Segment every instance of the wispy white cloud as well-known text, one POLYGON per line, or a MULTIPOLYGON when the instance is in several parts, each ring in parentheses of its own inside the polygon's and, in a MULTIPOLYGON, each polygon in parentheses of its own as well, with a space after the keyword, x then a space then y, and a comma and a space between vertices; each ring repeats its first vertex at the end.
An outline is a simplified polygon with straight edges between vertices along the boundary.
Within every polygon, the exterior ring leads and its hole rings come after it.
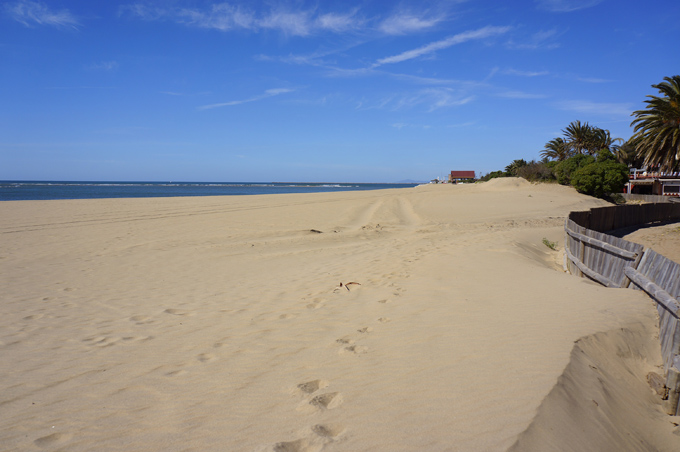
POLYGON ((330 13, 324 14, 315 18, 315 27, 319 29, 327 30, 338 33, 356 29, 360 27, 365 21, 357 16, 357 8, 351 12, 346 14, 330 13))
POLYGON ((45 4, 39 1, 23 0, 16 2, 5 3, 4 9, 11 18, 29 27, 36 25, 46 25, 60 27, 77 28, 80 24, 77 18, 69 11, 65 9, 57 11, 51 9, 45 4))
POLYGON ((237 100, 220 103, 211 104, 198 107, 198 110, 204 110, 228 106, 233 106, 251 102, 253 102, 295 91, 294 89, 284 88, 277 88, 275 89, 268 89, 262 94, 247 99, 237 100))
POLYGON ((607 83, 614 82, 612 81, 614 80, 591 77, 576 77, 576 80, 587 83, 593 83, 597 84, 602 83, 607 83))
MULTIPOLYGON (((384 72, 385 75, 398 79, 403 80, 422 85, 431 85, 438 86, 436 85, 446 86, 444 85, 463 87, 472 89, 487 86, 487 84, 483 82, 467 80, 452 79, 429 77, 410 75, 412 74, 405 74, 388 72, 384 72)), ((375 73, 383 73, 378 70, 374 70, 375 73)))
POLYGON ((475 125, 475 122, 463 122, 465 123, 460 123, 448 125, 447 127, 450 128, 464 128, 469 127, 475 125))
POLYGON ((570 12, 592 7, 602 2, 602 0, 535 0, 536 5, 540 9, 552 12, 570 12))
POLYGON ((552 29, 550 30, 541 30, 522 40, 516 41, 513 39, 509 40, 507 44, 509 48, 518 49, 536 50, 539 49, 552 49, 557 48, 560 46, 556 39, 560 34, 557 29, 552 29))
POLYGON ((404 52, 400 54, 380 59, 372 67, 377 67, 386 64, 392 64, 401 62, 416 58, 459 44, 472 40, 482 39, 508 32, 512 28, 507 26, 503 27, 488 26, 480 29, 463 32, 442 40, 431 43, 421 47, 404 52))
POLYGON ((399 110, 422 105, 426 106, 428 112, 432 112, 439 109, 449 107, 460 106, 468 103, 474 100, 474 96, 449 88, 427 88, 408 95, 403 96, 397 100, 396 104, 392 106, 392 110, 399 110))
POLYGON ((604 103, 581 100, 572 100, 570 101, 564 101, 556 103, 555 105, 558 109, 570 111, 586 114, 595 114, 609 116, 630 116, 633 110, 633 105, 629 103, 604 103))
POLYGON ((430 129, 432 125, 423 125, 406 123, 398 122, 400 123, 395 123, 391 124, 391 126, 400 130, 404 128, 411 128, 430 129))
POLYGON ((102 61, 104 62, 95 63, 89 66, 89 69, 96 70, 106 71, 110 71, 118 68, 118 63, 115 61, 102 61))
POLYGON ((511 75, 523 77, 532 77, 545 76, 550 73, 547 71, 527 71, 517 70, 512 68, 508 68, 504 70, 503 69, 502 73, 507 75, 511 75))
POLYGON ((250 29, 255 27, 255 18, 253 13, 240 7, 231 5, 227 3, 215 4, 203 10, 186 8, 166 7, 154 6, 144 3, 136 3, 120 7, 121 14, 129 14, 147 21, 162 20, 170 20, 182 24, 225 31, 233 29, 250 29))
POLYGON ((409 12, 398 12, 382 21, 378 27, 381 32, 391 35, 401 35, 409 33, 416 32, 431 28, 446 19, 446 15, 427 15, 423 14, 419 15, 409 12))
POLYGON ((235 6, 228 3, 214 4, 206 8, 182 8, 169 6, 165 7, 152 6, 145 3, 137 3, 123 6, 120 14, 128 14, 146 20, 167 20, 186 25, 223 31, 238 30, 260 31, 265 30, 275 30, 290 36, 307 36, 319 31, 328 31, 336 33, 344 32, 358 28, 364 21, 357 13, 357 8, 345 13, 330 12, 321 14, 314 10, 293 10, 280 7, 259 14, 245 7, 235 6))
POLYGON ((258 22, 259 27, 266 29, 276 29, 288 35, 299 36, 306 36, 310 34, 313 23, 310 19, 310 12, 299 12, 277 11, 271 13, 258 22))
POLYGON ((539 99, 547 97, 541 94, 536 94, 528 93, 521 91, 514 90, 510 91, 504 91, 497 94, 498 97, 513 99, 539 99))
MULTIPOLYGON (((233 6, 226 3, 212 5, 208 11, 193 10, 186 8, 180 10, 175 13, 178 21, 204 28, 209 28, 224 31, 230 30, 235 28, 246 29, 250 29, 254 27, 255 19, 252 13, 237 6, 233 6)), ((172 12, 169 10, 156 10, 165 15, 171 16, 172 12)))

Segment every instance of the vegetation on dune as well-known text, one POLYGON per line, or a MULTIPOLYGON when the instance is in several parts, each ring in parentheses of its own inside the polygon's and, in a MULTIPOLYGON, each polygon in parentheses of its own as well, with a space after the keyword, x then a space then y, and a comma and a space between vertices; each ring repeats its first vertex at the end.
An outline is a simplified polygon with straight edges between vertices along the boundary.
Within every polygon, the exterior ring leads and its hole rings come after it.
POLYGON ((600 198, 603 198, 613 193, 620 193, 627 182, 629 172, 627 166, 617 162, 613 154, 607 150, 604 150, 599 153, 597 158, 594 162, 585 165, 578 169, 572 174, 570 183, 579 192, 600 198))
POLYGON ((580 192, 593 196, 612 199, 621 192, 628 180, 629 167, 642 168, 664 171, 680 171, 680 74, 672 77, 665 77, 663 82, 653 86, 664 96, 648 96, 646 109, 636 111, 631 115, 636 117, 631 124, 634 128, 634 135, 627 141, 612 137, 610 131, 576 120, 562 130, 563 135, 547 142, 540 152, 541 161, 518 159, 513 161, 503 170, 491 172, 479 180, 485 181, 498 177, 522 177, 533 182, 556 180, 560 184, 573 186, 580 192))

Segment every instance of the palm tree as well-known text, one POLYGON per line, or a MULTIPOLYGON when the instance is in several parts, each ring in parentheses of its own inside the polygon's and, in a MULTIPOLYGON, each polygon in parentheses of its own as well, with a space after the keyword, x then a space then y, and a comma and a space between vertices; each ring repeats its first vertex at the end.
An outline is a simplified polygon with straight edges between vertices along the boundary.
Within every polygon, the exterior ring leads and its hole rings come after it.
POLYGON ((596 127, 591 127, 590 133, 590 137, 588 145, 588 151, 591 155, 605 149, 609 150, 615 154, 620 145, 614 144, 618 142, 623 143, 623 138, 612 138, 609 130, 596 127))
POLYGON ((680 168, 680 74, 672 77, 664 77, 665 81, 652 87, 658 89, 665 97, 647 96, 650 100, 644 101, 647 105, 646 109, 633 112, 632 116, 636 117, 631 124, 634 128, 634 134, 631 139, 635 144, 637 154, 644 158, 644 165, 654 166, 658 165, 661 171, 671 171, 680 168))
POLYGON ((576 153, 582 154, 587 152, 592 134, 592 127, 586 122, 582 124, 579 119, 569 124, 563 131, 565 138, 565 140, 569 147, 576 153))
POLYGON ((517 171, 528 164, 524 159, 516 159, 507 166, 506 165, 505 172, 509 175, 514 177, 518 176, 517 171))
POLYGON ((541 157, 554 160, 560 161, 564 160, 572 155, 572 151, 565 140, 561 138, 557 138, 548 142, 540 153, 541 157))

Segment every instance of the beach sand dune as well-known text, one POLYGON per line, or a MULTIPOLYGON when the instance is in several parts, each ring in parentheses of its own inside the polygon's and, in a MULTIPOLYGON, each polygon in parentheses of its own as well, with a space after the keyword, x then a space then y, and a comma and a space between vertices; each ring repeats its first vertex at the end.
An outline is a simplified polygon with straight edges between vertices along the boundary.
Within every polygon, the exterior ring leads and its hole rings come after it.
POLYGON ((656 316, 653 304, 639 291, 608 289, 561 272, 561 254, 542 245, 543 238, 563 244, 563 223, 567 213, 604 204, 567 188, 514 179, 471 185, 425 186, 394 190, 265 196, 0 202, 0 271, 3 281, 0 322, 0 449, 15 451, 51 450, 86 451, 152 450, 157 451, 475 451, 530 450, 677 450, 680 439, 645 380, 648 371, 659 371, 660 357, 654 341, 656 316), (601 430, 582 427, 599 422, 608 433, 606 443, 587 442, 601 430), (580 433, 583 440, 566 447, 580 433), (619 409, 622 403, 638 415, 619 409))

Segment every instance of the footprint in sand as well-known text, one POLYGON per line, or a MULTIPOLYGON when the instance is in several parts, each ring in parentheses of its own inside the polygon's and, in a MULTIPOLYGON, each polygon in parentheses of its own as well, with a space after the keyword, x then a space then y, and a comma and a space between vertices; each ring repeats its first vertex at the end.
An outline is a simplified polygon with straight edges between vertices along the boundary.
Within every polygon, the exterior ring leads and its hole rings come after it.
POLYGON ((150 340, 154 338, 153 336, 131 336, 121 337, 99 336, 83 339, 83 342, 86 342, 93 346, 102 347, 112 346, 118 343, 130 343, 150 340))
POLYGON ((315 443, 309 439, 304 438, 293 441, 283 442, 276 443, 273 447, 273 452, 317 452, 322 450, 323 444, 315 443))
POLYGON ((368 351, 368 347, 359 345, 351 345, 340 350, 339 353, 342 354, 346 353, 357 354, 366 354, 368 351))
POLYGON ((197 357, 198 360, 204 363, 212 361, 216 359, 216 356, 212 354, 208 353, 202 353, 204 354, 199 354, 197 357))
POLYGON ((343 425, 337 424, 317 424, 311 428, 313 432, 322 437, 327 438, 335 438, 339 436, 344 433, 346 429, 343 425))
POLYGON ((29 315, 25 317, 23 317, 23 320, 36 320, 41 318, 45 315, 41 314, 35 314, 33 315, 29 315))
POLYGON ((343 403, 343 399, 342 395, 338 392, 328 393, 319 395, 315 397, 310 400, 309 404, 323 409, 333 409, 339 406, 343 403))
POLYGON ((390 300, 386 299, 381 299, 383 300, 379 300, 378 303, 380 303, 385 304, 390 302, 390 300))
POLYGON ((165 313, 173 315, 182 316, 191 316, 195 315, 193 312, 179 309, 171 309, 169 308, 164 311, 165 313))
POLYGON ((352 343, 353 345, 355 341, 348 336, 344 336, 336 340, 337 343, 351 345, 352 343))
POLYGON ((357 330, 357 331, 361 333, 369 333, 373 331, 373 328, 371 327, 364 327, 357 330))
POLYGON ((293 318, 294 316, 295 315, 291 314, 285 313, 287 314, 281 314, 278 318, 283 320, 293 318))
POLYGON ((321 379, 317 379, 303 383, 297 385, 297 388, 303 392, 309 394, 313 393, 328 386, 329 382, 321 379))
POLYGON ((317 309, 323 306, 323 300, 321 299, 316 299, 311 303, 310 303, 305 306, 309 309, 317 309))
POLYGON ((391 321, 392 320, 388 317, 382 317, 377 320, 382 323, 387 323, 391 321))
POLYGON ((84 339, 83 338, 83 342, 87 342, 89 346, 90 345, 100 347, 105 347, 113 345, 123 338, 118 337, 100 336, 95 336, 97 337, 92 337, 84 339))
POLYGON ((143 315, 136 315, 129 318, 130 321, 135 323, 138 325, 149 324, 154 322, 149 316, 143 315))
POLYGON ((58 445, 63 443, 69 440, 72 436, 71 434, 58 432, 36 439, 33 443, 40 447, 46 448, 58 445))

